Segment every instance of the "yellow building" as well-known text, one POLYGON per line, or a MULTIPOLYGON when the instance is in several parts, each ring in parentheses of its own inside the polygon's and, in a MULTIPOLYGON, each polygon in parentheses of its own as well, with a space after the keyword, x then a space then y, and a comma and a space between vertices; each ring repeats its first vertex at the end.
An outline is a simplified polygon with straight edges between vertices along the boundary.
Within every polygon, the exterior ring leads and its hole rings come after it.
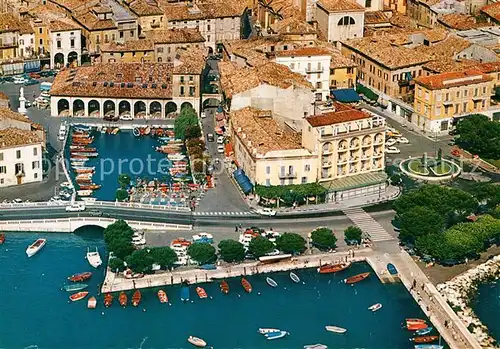
POLYGON ((6 61, 18 58, 17 55, 19 41, 20 24, 17 18, 11 13, 2 13, 0 16, 0 61, 6 61))
POLYGON ((164 14, 163 10, 159 7, 157 1, 141 0, 135 0, 127 4, 129 9, 138 16, 139 33, 150 30, 159 29, 167 29, 167 21, 164 14))
POLYGON ((106 63, 112 63, 116 62, 129 63, 154 62, 154 49, 153 44, 150 40, 142 39, 134 40, 128 41, 122 44, 113 42, 111 43, 100 45, 101 57, 101 62, 106 63))
POLYGON ((389 9, 398 12, 402 14, 406 14, 407 8, 407 0, 384 0, 384 9, 389 9))
POLYGON ((357 64, 352 60, 348 58, 343 56, 339 52, 335 54, 332 53, 330 63, 330 89, 337 89, 354 88, 356 84, 357 64))
POLYGON ((418 78, 415 81, 415 89, 414 108, 417 114, 417 119, 415 123, 424 130, 436 133, 443 132, 447 132, 452 126, 454 118, 473 113, 485 111, 489 109, 493 85, 493 78, 479 70, 472 69, 467 71, 445 73, 418 78))

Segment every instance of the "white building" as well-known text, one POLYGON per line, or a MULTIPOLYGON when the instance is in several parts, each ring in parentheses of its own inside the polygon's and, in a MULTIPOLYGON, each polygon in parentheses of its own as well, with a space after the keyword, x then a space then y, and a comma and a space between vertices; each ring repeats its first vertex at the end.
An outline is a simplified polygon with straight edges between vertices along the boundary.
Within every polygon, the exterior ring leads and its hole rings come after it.
POLYGON ((13 128, 0 129, 0 187, 5 187, 9 186, 42 181, 42 141, 34 131, 30 131, 13 128))
POLYGON ((82 47, 81 40, 81 30, 78 24, 68 19, 52 21, 49 26, 50 44, 50 48, 51 68, 59 68, 64 67, 67 63, 71 64, 75 61, 78 66, 81 64, 82 47))
POLYGON ((290 68, 291 71, 301 74, 309 81, 315 90, 315 94, 316 100, 320 100, 325 101, 329 95, 329 86, 330 66, 331 54, 325 49, 317 47, 305 47, 294 50, 278 52, 276 56, 276 63, 282 64, 290 68))
POLYGON ((339 41, 354 38, 359 38, 363 37, 364 21, 364 16, 365 8, 356 2, 349 0, 321 0, 317 1, 316 18, 318 25, 322 32, 326 35, 328 42, 335 43, 339 41))
POLYGON ((28 21, 22 21, 19 34, 18 48, 20 57, 27 58, 31 57, 33 55, 35 47, 35 38, 34 31, 31 25, 28 21))

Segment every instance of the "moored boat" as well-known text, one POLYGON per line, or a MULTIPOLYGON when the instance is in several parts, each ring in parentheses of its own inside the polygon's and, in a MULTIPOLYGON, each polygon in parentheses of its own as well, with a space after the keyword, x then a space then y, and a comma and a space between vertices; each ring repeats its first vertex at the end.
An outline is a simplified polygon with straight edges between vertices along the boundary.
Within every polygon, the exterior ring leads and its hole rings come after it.
POLYGON ((138 129, 137 127, 133 129, 133 134, 135 137, 139 137, 141 134, 139 128, 138 129))
POLYGON ((347 269, 351 266, 351 261, 346 263, 327 264, 322 266, 321 266, 317 269, 318 273, 324 274, 329 273, 335 273, 343 271, 347 269))
POLYGON ((180 295, 181 301, 187 302, 188 300, 189 302, 190 296, 189 286, 185 286, 181 288, 181 297, 180 295))
POLYGON ((250 283, 247 279, 243 278, 241 279, 241 283, 244 289, 247 293, 251 293, 252 291, 252 287, 250 283))
POLYGON ((77 193, 78 196, 83 197, 87 197, 92 195, 93 191, 91 190, 78 190, 77 193))
POLYGON ((101 185, 93 183, 89 183, 91 184, 85 184, 79 185, 80 189, 83 190, 91 190, 91 191, 100 189, 101 187, 101 185))
POLYGON ((373 305, 368 308, 370 310, 373 312, 375 312, 382 308, 382 304, 381 303, 377 303, 373 305))
POLYGON ((197 286, 196 291, 200 299, 204 299, 208 297, 208 296, 204 288, 200 287, 198 287, 197 286))
POLYGON ((218 267, 214 264, 205 264, 200 266, 200 269, 207 270, 216 270, 217 268, 218 267))
POLYGON ((273 332, 278 332, 282 331, 280 329, 268 328, 259 328, 258 333, 263 334, 265 334, 273 332))
POLYGON ((397 275, 398 273, 397 269, 396 268, 392 263, 388 263, 387 265, 387 269, 390 274, 393 275, 397 275))
POLYGON ((343 333, 347 332, 347 329, 336 326, 325 326, 325 328, 326 330, 331 332, 343 334, 343 333))
POLYGON ((314 344, 312 345, 304 345, 303 349, 327 349, 329 348, 325 345, 321 344, 314 344))
POLYGON ((5 241, 5 234, 1 233, 3 234, 0 234, 0 244, 3 244, 5 241))
POLYGON ((136 307, 140 304, 142 295, 141 296, 141 292, 138 290, 136 290, 133 295, 132 298, 132 305, 136 307))
POLYGON ((365 272, 345 279, 344 282, 347 284, 353 284, 361 281, 369 277, 370 273, 371 272, 365 272))
POLYGON ((104 306, 106 307, 110 307, 112 303, 113 299, 113 297, 111 293, 106 293, 104 297, 104 306))
POLYGON ((87 296, 89 292, 87 291, 83 291, 74 294, 69 297, 72 302, 77 301, 82 299, 86 297, 87 296))
POLYGON ((82 290, 88 287, 88 285, 86 284, 80 283, 77 283, 73 284, 63 285, 63 290, 67 291, 68 292, 73 292, 82 290))
POLYGON ((97 299, 93 296, 89 298, 87 303, 87 307, 90 309, 95 309, 97 305, 97 299))
POLYGON ((229 292, 229 287, 228 283, 224 280, 222 281, 221 281, 220 285, 220 289, 223 294, 228 294, 229 292))
POLYGON ((267 333, 264 335, 268 340, 272 340, 282 338, 289 334, 289 332, 285 331, 276 331, 278 332, 273 332, 267 333))
POLYGON ((407 323, 406 326, 407 330, 411 331, 415 331, 420 330, 427 328, 427 324, 425 323, 407 323))
POLYGON ((290 275, 291 280, 296 283, 299 283, 300 282, 300 278, 293 272, 290 272, 289 277, 290 275))
POLYGON ((86 257, 89 263, 92 267, 97 268, 102 264, 102 261, 97 248, 96 249, 94 252, 90 252, 89 248, 86 255, 86 257))
POLYGON ((414 346, 414 349, 443 349, 444 347, 445 346, 434 344, 419 344, 414 346))
POLYGON ((168 298, 166 292, 162 290, 159 290, 157 294, 159 299, 160 303, 168 303, 168 298))
POLYGON ((33 243, 26 249, 26 253, 28 257, 31 257, 37 253, 44 247, 46 243, 46 239, 38 239, 33 243))
POLYGON ((206 347, 207 345, 207 343, 202 339, 197 337, 191 336, 189 336, 187 340, 188 342, 197 347, 206 347))
POLYGON ((439 339, 439 336, 420 336, 422 337, 418 337, 410 338, 410 341, 412 341, 415 343, 428 343, 433 342, 439 339))
POLYGON ((119 296, 119 303, 122 307, 126 307, 127 305, 128 298, 125 292, 123 291, 122 291, 119 296))
POLYGON ((88 279, 92 276, 92 273, 90 272, 85 272, 81 273, 75 274, 69 277, 68 278, 69 281, 76 282, 80 282, 84 281, 88 279))
POLYGON ((269 277, 267 277, 266 280, 267 284, 272 287, 274 288, 278 286, 277 282, 276 281, 269 277))
POLYGON ((415 335, 419 335, 421 336, 426 335, 432 332, 433 331, 433 327, 429 327, 431 326, 421 329, 417 330, 415 333, 415 335))
POLYGON ((409 318, 405 319, 405 320, 407 324, 410 323, 426 323, 426 320, 417 318, 409 318))

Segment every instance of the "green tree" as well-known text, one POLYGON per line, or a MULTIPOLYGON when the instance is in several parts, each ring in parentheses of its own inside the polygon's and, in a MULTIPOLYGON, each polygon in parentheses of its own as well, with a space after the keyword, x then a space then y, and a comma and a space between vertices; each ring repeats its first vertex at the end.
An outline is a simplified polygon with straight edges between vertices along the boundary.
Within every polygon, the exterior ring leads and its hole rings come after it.
POLYGON ((258 258, 263 256, 271 252, 275 249, 275 244, 268 240, 268 239, 261 236, 256 236, 250 241, 248 249, 249 253, 251 253, 254 257, 258 258))
POLYGON ((124 201, 128 199, 129 195, 127 190, 121 188, 116 190, 116 195, 115 193, 116 200, 120 201, 120 202, 124 201))
POLYGON ((441 233, 445 228, 445 219, 438 213, 430 208, 421 206, 416 206, 399 216, 400 232, 399 237, 401 241, 413 243, 420 236, 436 233, 441 233))
POLYGON ((186 107, 181 109, 179 116, 175 119, 174 124, 174 130, 176 137, 184 140, 186 138, 185 135, 186 129, 190 126, 198 125, 198 117, 195 110, 189 107, 186 107))
POLYGON ((208 264, 215 262, 216 258, 216 251, 214 247, 210 244, 206 243, 195 242, 188 247, 187 254, 194 260, 201 265, 208 264))
POLYGON ((279 250, 285 252, 283 253, 299 254, 305 251, 306 247, 306 242, 304 238, 300 235, 295 233, 284 233, 276 239, 276 245, 279 250))
POLYGON ((167 268, 169 269, 173 267, 175 263, 178 259, 178 257, 174 250, 167 246, 165 247, 159 247, 151 249, 150 252, 155 264, 159 265, 163 268, 167 268))
POLYGON ((344 236, 346 241, 354 241, 354 240, 360 243, 362 236, 362 231, 359 227, 353 226, 348 226, 344 231, 344 236))
POLYGON ((327 250, 332 249, 336 247, 337 238, 336 237, 331 229, 325 227, 321 227, 314 230, 311 234, 311 238, 314 245, 318 248, 322 250, 327 250))
POLYGON ((201 137, 201 129, 199 125, 197 124, 195 125, 189 125, 186 127, 185 134, 185 139, 189 140, 190 139, 196 139, 201 137))
POLYGON ((126 174, 120 174, 118 177, 118 183, 120 187, 120 188, 124 189, 128 187, 129 186, 131 182, 131 178, 130 175, 126 174))
POLYGON ((456 128, 458 138, 456 138, 456 144, 474 154, 477 154, 487 159, 500 159, 500 123, 494 121, 490 121, 487 116, 479 114, 474 114, 461 119, 456 128))
POLYGON ((142 249, 134 251, 131 255, 129 255, 126 259, 127 266, 133 271, 139 273, 150 273, 152 269, 152 266, 155 262, 153 256, 148 249, 142 249))
POLYGON ((133 230, 124 220, 119 220, 114 223, 109 225, 104 231, 104 240, 108 247, 108 250, 112 252, 114 256, 123 260, 126 257, 132 253, 135 249, 131 242, 133 234, 133 230))
POLYGON ((119 271, 123 271, 125 268, 123 260, 122 260, 118 258, 114 257, 115 258, 111 258, 108 265, 111 270, 114 271, 118 270, 119 271))
POLYGON ((244 246, 240 242, 233 240, 227 239, 229 240, 223 240, 218 244, 219 252, 220 257, 226 262, 239 262, 245 259, 245 251, 244 246))

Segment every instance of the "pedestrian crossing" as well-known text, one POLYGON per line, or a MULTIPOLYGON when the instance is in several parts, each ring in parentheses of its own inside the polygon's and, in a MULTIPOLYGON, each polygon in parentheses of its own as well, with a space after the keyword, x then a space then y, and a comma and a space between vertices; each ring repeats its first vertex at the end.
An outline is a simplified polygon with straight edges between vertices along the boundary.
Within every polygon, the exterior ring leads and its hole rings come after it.
POLYGON ((250 212, 234 212, 231 211, 227 212, 193 212, 193 215, 196 216, 247 216, 253 214, 250 212))
POLYGON ((395 239, 384 228, 367 213, 361 208, 350 208, 343 210, 343 213, 357 226, 364 232, 369 235, 370 239, 374 242, 381 241, 385 241, 395 239))

